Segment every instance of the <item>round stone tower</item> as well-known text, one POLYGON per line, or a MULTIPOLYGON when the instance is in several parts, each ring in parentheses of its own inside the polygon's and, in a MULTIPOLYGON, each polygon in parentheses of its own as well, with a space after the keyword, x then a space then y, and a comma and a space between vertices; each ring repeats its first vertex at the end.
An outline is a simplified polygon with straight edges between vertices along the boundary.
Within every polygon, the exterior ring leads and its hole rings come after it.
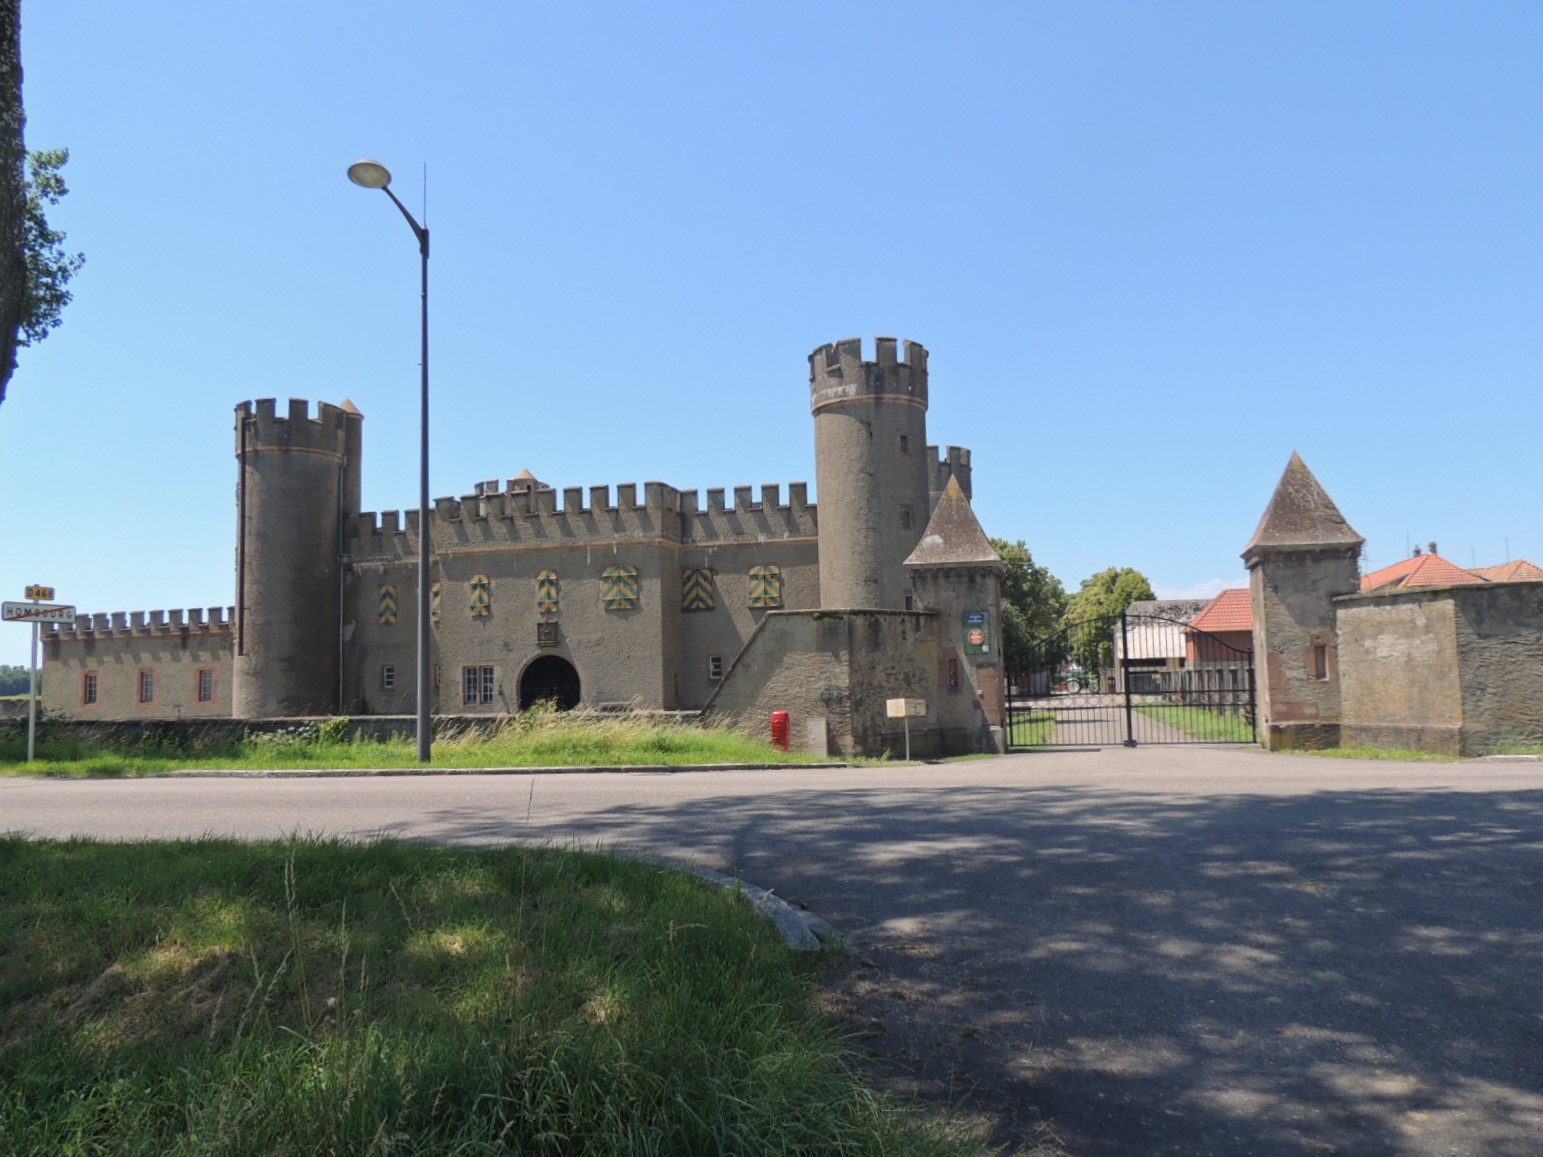
POLYGON ((345 522, 359 513, 362 416, 348 401, 341 407, 320 403, 316 419, 309 418, 307 401, 291 398, 287 416, 277 416, 274 398, 236 407, 236 455, 238 462, 237 597, 231 709, 238 719, 337 713, 341 641, 341 550, 345 522))
POLYGON ((931 472, 924 420, 928 403, 927 350, 916 342, 905 342, 905 361, 898 360, 896 338, 876 338, 876 361, 862 361, 860 339, 849 339, 819 347, 810 356, 812 409, 815 424, 820 606, 830 609, 904 609, 912 587, 903 563, 918 544, 928 518, 931 472))

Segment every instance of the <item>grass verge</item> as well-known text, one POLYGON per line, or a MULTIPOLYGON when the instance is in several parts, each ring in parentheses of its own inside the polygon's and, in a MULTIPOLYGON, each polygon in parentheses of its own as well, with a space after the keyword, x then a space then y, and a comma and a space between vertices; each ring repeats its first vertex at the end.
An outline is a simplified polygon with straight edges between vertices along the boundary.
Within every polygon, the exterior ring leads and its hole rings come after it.
POLYGON ((1297 755, 1370 760, 1389 760, 1415 762, 1460 762, 1460 757, 1436 753, 1404 749, 1377 747, 1342 747, 1321 749, 1293 748, 1282 749, 1283 753, 1297 755))
MULTIPOLYGON (((699 764, 774 764, 831 762, 805 753, 784 751, 732 728, 644 715, 604 715, 537 708, 505 719, 493 734, 467 729, 437 735, 431 768, 578 766, 679 766, 699 764)), ((184 770, 343 769, 401 769, 418 767, 415 739, 343 741, 343 720, 324 720, 281 734, 254 736, 241 743, 218 748, 179 747, 180 733, 173 732, 122 750, 95 748, 69 737, 46 735, 37 748, 38 760, 26 762, 25 732, 0 740, 0 774, 73 777, 144 776, 184 770)))
POLYGON ((1254 731, 1247 720, 1236 714, 1183 705, 1139 705, 1134 708, 1136 713, 1202 741, 1250 743, 1255 740, 1254 731))
POLYGON ((814 962, 788 951, 769 926, 731 895, 656 866, 590 854, 524 849, 466 852, 397 843, 183 841, 135 845, 32 841, 0 837, 0 1132, 7 1154, 676 1154, 680 1153, 964 1155, 978 1146, 908 1117, 858 1082, 831 1027, 814 1012, 814 962))

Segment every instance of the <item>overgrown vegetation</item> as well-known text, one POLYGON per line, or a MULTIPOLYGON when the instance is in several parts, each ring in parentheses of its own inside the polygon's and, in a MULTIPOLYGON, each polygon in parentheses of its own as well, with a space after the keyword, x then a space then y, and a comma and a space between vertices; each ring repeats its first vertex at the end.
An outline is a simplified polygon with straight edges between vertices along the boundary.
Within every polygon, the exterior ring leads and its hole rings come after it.
POLYGON ((659 867, 597 855, 528 849, 464 852, 397 843, 187 841, 139 845, 30 841, 0 837, 0 1132, 7 1154, 684 1154, 964 1154, 977 1148, 910 1120, 855 1079, 833 1029, 815 1013, 813 963, 790 952, 769 926, 731 895, 659 867))
MULTIPOLYGON (((471 728, 453 729, 436 737, 432 768, 562 767, 822 763, 816 756, 784 751, 734 729, 650 715, 614 715, 556 711, 539 706, 500 722, 491 733, 471 728)), ((188 732, 173 726, 145 729, 137 742, 118 751, 89 746, 63 727, 44 727, 34 763, 25 763, 25 721, 0 728, 0 773, 80 777, 149 775, 191 769, 251 770, 297 768, 382 769, 418 767, 415 740, 409 736, 388 741, 346 740, 347 720, 333 719, 298 725, 282 732, 254 735, 239 744, 210 745, 187 741, 188 732)))

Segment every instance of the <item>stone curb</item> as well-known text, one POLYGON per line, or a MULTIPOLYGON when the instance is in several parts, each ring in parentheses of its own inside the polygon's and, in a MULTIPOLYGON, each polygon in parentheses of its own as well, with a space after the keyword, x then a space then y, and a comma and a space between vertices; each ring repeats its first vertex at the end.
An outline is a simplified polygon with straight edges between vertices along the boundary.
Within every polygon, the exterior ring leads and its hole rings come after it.
POLYGON ((708 883, 739 893, 756 911, 771 920, 793 951, 815 952, 845 946, 840 933, 826 921, 783 900, 768 890, 713 870, 647 855, 634 856, 639 861, 689 874, 708 883))

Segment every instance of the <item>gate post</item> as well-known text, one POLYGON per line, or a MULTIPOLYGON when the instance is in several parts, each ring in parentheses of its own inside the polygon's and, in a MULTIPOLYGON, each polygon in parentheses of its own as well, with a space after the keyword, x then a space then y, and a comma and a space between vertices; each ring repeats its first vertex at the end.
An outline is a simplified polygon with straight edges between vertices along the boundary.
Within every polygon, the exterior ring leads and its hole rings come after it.
POLYGON ((1128 615, 1123 609, 1120 615, 1121 643, 1119 660, 1120 666, 1116 673, 1124 690, 1124 704, 1126 736, 1122 745, 1129 748, 1137 746, 1133 730, 1133 715, 1130 670, 1130 654, 1127 629, 1128 615))

